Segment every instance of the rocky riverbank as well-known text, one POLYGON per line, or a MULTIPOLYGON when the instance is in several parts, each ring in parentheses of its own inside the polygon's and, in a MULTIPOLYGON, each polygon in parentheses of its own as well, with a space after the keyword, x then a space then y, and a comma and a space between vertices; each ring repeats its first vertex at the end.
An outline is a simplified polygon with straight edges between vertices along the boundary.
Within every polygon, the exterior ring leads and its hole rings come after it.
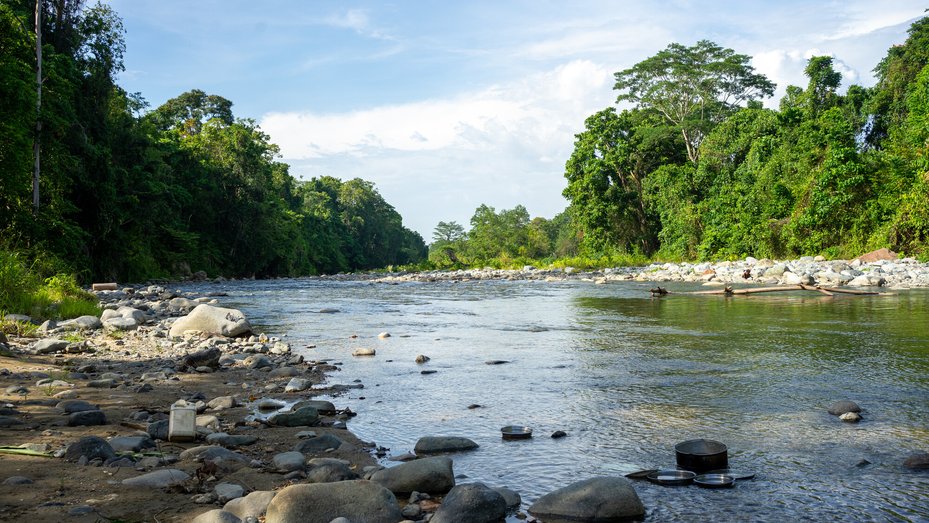
POLYGON ((852 260, 827 260, 820 256, 784 261, 749 258, 737 261, 690 263, 656 263, 643 267, 620 267, 589 271, 582 271, 569 267, 562 269, 543 269, 527 266, 520 270, 476 269, 469 270, 330 276, 329 279, 366 279, 386 283, 414 281, 421 282, 492 280, 590 281, 601 284, 620 281, 689 282, 720 286, 730 284, 795 285, 799 284, 829 287, 843 286, 858 287, 878 286, 899 289, 929 287, 929 263, 922 263, 913 258, 899 258, 892 252, 881 249, 852 260))
MULTIPOLYGON (((464 438, 424 437, 413 455, 397 457, 402 463, 385 468, 376 461, 386 453, 346 430, 353 413, 337 406, 339 393, 364 385, 326 386, 326 374, 338 371, 340 362, 305 360, 283 339, 255 333, 240 311, 220 307, 222 296, 187 296, 156 286, 97 292, 105 311, 99 318, 88 316, 60 323, 46 322, 31 334, 0 337, 0 388, 3 404, 0 414, 0 521, 193 521, 198 522, 397 521, 500 521, 506 514, 531 521, 515 491, 481 484, 456 484, 454 454, 477 446, 464 438), (173 407, 196 412, 194 438, 177 442, 170 420, 173 407), (335 403, 314 398, 323 395, 335 397, 335 403)), ((588 520, 643 515, 645 510, 626 478, 601 478, 554 492, 539 500, 536 514, 552 521, 563 516, 588 520), (586 493, 583 503, 576 502, 578 489, 586 493)))

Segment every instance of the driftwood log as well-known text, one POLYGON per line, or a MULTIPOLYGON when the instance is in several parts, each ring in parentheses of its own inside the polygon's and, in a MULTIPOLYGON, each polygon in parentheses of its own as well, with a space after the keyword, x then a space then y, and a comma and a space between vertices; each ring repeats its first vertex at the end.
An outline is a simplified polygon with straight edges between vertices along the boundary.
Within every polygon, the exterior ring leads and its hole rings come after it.
MULTIPOLYGON (((857 295, 879 295, 879 292, 834 288, 800 284, 796 285, 783 285, 779 286, 735 289, 728 285, 723 289, 707 291, 682 292, 677 294, 723 295, 727 296, 742 295, 747 295, 759 293, 785 292, 792 291, 806 291, 817 292, 829 296, 834 296, 835 293, 857 295)), ((671 293, 665 289, 659 287, 650 291, 653 297, 658 297, 667 295, 671 293)))

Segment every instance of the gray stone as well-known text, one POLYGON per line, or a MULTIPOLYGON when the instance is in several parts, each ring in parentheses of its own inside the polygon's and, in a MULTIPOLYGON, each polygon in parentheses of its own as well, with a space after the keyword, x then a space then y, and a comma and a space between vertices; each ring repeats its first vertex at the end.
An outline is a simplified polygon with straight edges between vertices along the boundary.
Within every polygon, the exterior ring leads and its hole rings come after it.
POLYGON ((147 431, 151 438, 157 440, 167 441, 169 428, 169 420, 160 420, 148 424, 147 431))
POLYGON ((462 437, 446 436, 427 436, 419 439, 414 448, 415 454, 428 454, 454 452, 476 449, 479 445, 470 439, 462 437))
POLYGON ((860 413, 862 408, 856 403, 849 400, 843 400, 832 403, 828 410, 829 414, 840 416, 841 415, 849 412, 860 413))
POLYGON ((229 337, 234 337, 251 332, 251 326, 241 311, 235 309, 216 307, 206 304, 200 304, 187 315, 175 321, 169 332, 169 337, 181 337, 185 331, 197 331, 208 334, 229 337))
POLYGON ((268 419, 268 422, 273 425, 287 427, 310 426, 315 425, 319 419, 319 415, 317 410, 311 407, 304 407, 292 412, 282 413, 275 414, 268 419))
POLYGON ((307 482, 312 483, 324 483, 359 479, 358 474, 351 470, 348 465, 340 460, 321 458, 309 460, 306 475, 307 482))
POLYGON ((228 448, 251 445, 257 442, 259 438, 253 435, 231 435, 221 432, 206 435, 206 443, 218 445, 228 448))
POLYGON ((189 368, 206 367, 217 368, 219 365, 219 360, 222 353, 217 347, 210 347, 185 355, 179 362, 179 367, 181 370, 189 368))
POLYGON ((127 436, 115 437, 109 440, 109 443, 115 452, 140 452, 146 449, 155 448, 157 444, 147 435, 145 436, 127 436))
POLYGON ((59 323, 58 326, 67 330, 96 330, 102 328, 102 323, 99 317, 91 315, 86 315, 59 323))
POLYGON ((344 442, 337 437, 330 434, 325 434, 320 436, 308 438, 297 443, 294 448, 294 451, 305 453, 313 453, 326 451, 331 448, 334 449, 338 449, 344 442))
POLYGON ((21 485, 34 484, 33 480, 27 477, 21 476, 10 476, 3 481, 2 484, 7 485, 21 485))
POLYGON ((272 459, 272 465, 275 470, 286 473, 297 470, 303 470, 305 467, 305 457, 301 452, 295 451, 291 451, 277 454, 272 459))
POLYGON ((223 510, 231 513, 243 519, 250 518, 259 518, 265 515, 268 506, 277 493, 276 491, 254 491, 243 497, 231 500, 224 505, 223 510))
POLYGON ((205 462, 221 460, 224 461, 233 461, 245 464, 249 464, 250 460, 241 454, 224 448, 219 446, 199 446, 185 450, 179 455, 179 459, 186 461, 194 460, 205 462))
POLYGON ((245 490, 241 485, 223 482, 218 484, 214 488, 214 493, 216 494, 218 502, 225 503, 233 499, 237 499, 245 495, 245 490))
POLYGON ((321 414, 334 414, 336 411, 334 404, 328 401, 322 400, 306 400, 296 403, 293 407, 294 411, 304 407, 310 407, 316 409, 321 414))
POLYGON ((359 357, 368 356, 372 356, 376 355, 376 350, 373 348, 356 348, 352 353, 353 356, 359 357))
POLYGON ((505 518, 507 510, 506 502, 501 494, 481 483, 456 485, 445 497, 441 505, 429 522, 434 523, 497 523, 505 518))
POLYGON ((124 486, 136 488, 164 488, 183 484, 189 480, 190 476, 181 470, 177 469, 161 469, 132 478, 125 479, 121 482, 124 486))
POLYGON ((95 512, 96 510, 93 506, 87 505, 79 505, 71 508, 68 512, 68 516, 81 516, 90 514, 95 512))
POLYGON ((213 509, 215 510, 210 510, 199 515, 192 520, 192 523, 241 523, 241 519, 235 515, 222 509, 213 509))
POLYGON ((170 307, 174 308, 188 312, 196 307, 198 303, 194 301, 187 298, 181 297, 175 297, 170 300, 168 304, 170 307))
POLYGON ((905 459, 903 464, 906 468, 914 470, 929 470, 929 453, 923 453, 914 454, 905 459))
POLYGON ((519 508, 522 502, 520 494, 517 492, 505 487, 494 487, 493 489, 501 495, 504 499, 508 510, 514 510, 519 508))
POLYGON ((83 411, 70 414, 67 422, 68 426, 89 426, 106 425, 107 421, 104 412, 97 410, 92 410, 88 411, 83 411))
POLYGON ((294 367, 288 366, 272 369, 269 373, 269 377, 273 378, 288 377, 294 377, 300 375, 300 371, 294 367))
POLYGON ((0 428, 6 428, 10 427, 25 424, 20 420, 16 419, 16 418, 4 415, 0 415, 0 428))
POLYGON ((243 364, 250 369, 256 369, 272 367, 275 366, 271 359, 266 356, 259 354, 255 354, 250 356, 243 360, 243 364))
POLYGON ((445 493, 455 486, 455 480, 453 472, 453 463, 450 458, 442 456, 435 456, 411 461, 392 467, 379 470, 371 474, 371 481, 381 484, 393 493, 404 494, 416 491, 437 494, 445 493))
POLYGON ((362 480, 328 483, 292 485, 283 489, 276 495, 267 508, 266 523, 331 522, 334 518, 343 517, 353 522, 380 523, 397 523, 403 519, 396 499, 390 491, 376 484, 362 480))
POLYGON ((75 400, 65 400, 58 403, 55 408, 60 411, 66 414, 71 414, 77 412, 96 410, 100 410, 97 406, 82 400, 75 400))
POLYGON ((567 520, 584 522, 621 521, 643 517, 646 510, 629 480, 621 477, 599 477, 577 482, 543 496, 529 507, 530 514, 545 521, 567 520))
POLYGON ((128 331, 135 330, 139 327, 139 322, 132 318, 114 317, 116 318, 111 318, 103 322, 104 329, 108 331, 128 331))
POLYGON ((110 444, 101 438, 94 436, 86 436, 73 443, 68 446, 64 455, 65 460, 71 462, 77 461, 81 456, 85 456, 89 459, 101 458, 104 460, 115 458, 116 454, 110 444))
POLYGON ((49 354, 65 350, 69 343, 68 341, 57 339, 53 339, 43 339, 38 341, 33 347, 34 352, 37 354, 49 354))
POLYGON ((87 384, 88 387, 93 388, 112 388, 116 386, 116 380, 109 378, 100 379, 89 381, 87 384))
POLYGON ((300 392, 310 388, 312 385, 312 381, 304 378, 294 377, 288 383, 285 387, 285 392, 300 392))

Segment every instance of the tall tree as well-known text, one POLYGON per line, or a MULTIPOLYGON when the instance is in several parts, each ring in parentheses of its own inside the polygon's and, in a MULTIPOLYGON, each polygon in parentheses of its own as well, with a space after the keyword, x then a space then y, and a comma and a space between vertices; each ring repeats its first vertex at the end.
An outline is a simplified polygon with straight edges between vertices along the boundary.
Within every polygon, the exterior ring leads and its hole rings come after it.
POLYGON ((674 42, 655 55, 625 70, 615 73, 616 82, 613 89, 620 91, 617 102, 629 101, 641 108, 654 109, 681 132, 689 161, 696 164, 699 158, 699 145, 714 124, 718 123, 740 103, 772 95, 775 85, 763 75, 755 73, 747 55, 737 54, 731 49, 723 48, 708 40, 701 40, 691 48, 674 42))

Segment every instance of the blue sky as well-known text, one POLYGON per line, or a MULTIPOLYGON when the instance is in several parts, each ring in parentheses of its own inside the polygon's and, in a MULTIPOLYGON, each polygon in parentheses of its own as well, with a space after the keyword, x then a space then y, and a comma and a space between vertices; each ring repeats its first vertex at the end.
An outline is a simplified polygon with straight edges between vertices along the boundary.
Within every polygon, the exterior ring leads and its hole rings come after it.
POLYGON ((615 102, 612 74, 645 59, 674 41, 688 45, 705 38, 753 57, 753 66, 779 85, 768 106, 775 106, 787 84, 806 85, 802 72, 808 56, 831 55, 845 82, 873 85, 872 70, 891 45, 904 42, 909 25, 924 14, 925 1, 896 0, 699 2, 695 1, 397 1, 387 2, 192 0, 108 0, 125 22, 127 51, 120 84, 130 92, 141 92, 153 107, 194 87, 233 100, 235 116, 255 119, 281 148, 282 158, 298 179, 326 175, 370 180, 403 217, 405 224, 429 239, 437 222, 454 220, 466 226, 480 203, 506 210, 522 203, 532 215, 550 218, 565 208, 563 169, 585 117, 615 102))

